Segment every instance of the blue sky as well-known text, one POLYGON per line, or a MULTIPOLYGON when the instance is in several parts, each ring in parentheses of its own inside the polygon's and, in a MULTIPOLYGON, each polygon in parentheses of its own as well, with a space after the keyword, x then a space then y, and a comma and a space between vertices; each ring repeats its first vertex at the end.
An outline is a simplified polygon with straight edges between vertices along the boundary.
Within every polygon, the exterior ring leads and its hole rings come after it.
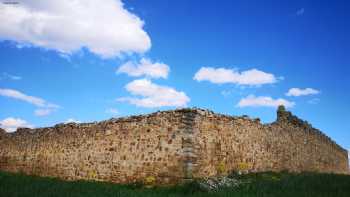
POLYGON ((189 1, 155 1, 122 1, 106 0, 103 5, 98 0, 84 1, 76 1, 74 5, 67 0, 60 1, 21 1, 17 4, 0 4, 0 94, 0 120, 4 128, 11 132, 18 126, 42 127, 73 120, 84 122, 104 120, 114 116, 123 116, 181 107, 198 107, 211 109, 216 112, 234 115, 247 115, 261 118, 263 122, 273 122, 276 117, 276 105, 286 104, 292 112, 323 131, 346 149, 350 148, 349 84, 350 64, 350 17, 348 1, 189 1))

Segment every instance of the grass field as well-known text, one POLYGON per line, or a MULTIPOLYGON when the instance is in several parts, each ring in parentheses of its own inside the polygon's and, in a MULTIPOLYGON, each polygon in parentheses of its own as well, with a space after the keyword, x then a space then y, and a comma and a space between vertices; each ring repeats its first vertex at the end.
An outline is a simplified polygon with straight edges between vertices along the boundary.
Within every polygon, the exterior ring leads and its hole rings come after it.
POLYGON ((216 192, 208 193, 200 190, 197 184, 193 183, 179 186, 167 187, 157 187, 149 189, 130 185, 121 185, 106 183, 81 181, 71 182, 62 181, 57 179, 36 177, 0 172, 0 196, 3 197, 98 197, 102 196, 111 197, 126 197, 130 196, 149 197, 160 197, 169 196, 173 197, 188 196, 196 196, 200 197, 211 196, 239 196, 250 197, 254 196, 265 197, 327 197, 350 197, 350 176, 343 175, 321 174, 304 173, 302 174, 276 173, 262 173, 245 175, 239 178, 244 181, 248 180, 250 183, 244 184, 235 188, 229 188, 216 192))

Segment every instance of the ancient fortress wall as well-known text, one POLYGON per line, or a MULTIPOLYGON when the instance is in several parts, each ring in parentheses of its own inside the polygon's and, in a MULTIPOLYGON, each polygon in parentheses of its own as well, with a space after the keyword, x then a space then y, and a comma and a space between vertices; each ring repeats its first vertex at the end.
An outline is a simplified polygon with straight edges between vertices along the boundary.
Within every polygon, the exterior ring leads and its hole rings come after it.
POLYGON ((3 135, 0 140, 0 170, 44 176, 58 177, 69 180, 75 180, 80 179, 110 181, 118 183, 125 183, 137 181, 142 181, 148 177, 156 177, 164 183, 176 181, 185 177, 182 159, 182 140, 185 136, 184 127, 182 122, 183 116, 182 111, 175 111, 171 112, 163 112, 142 116, 137 116, 110 120, 98 123, 80 124, 61 124, 51 128, 31 129, 20 129, 14 133, 3 135))
POLYGON ((60 124, 50 128, 28 129, 18 129, 15 133, 7 134, 0 130, 0 170, 44 176, 58 177, 63 179, 72 180, 84 179, 127 183, 138 181, 144 181, 151 177, 158 183, 173 183, 197 177, 205 177, 228 173, 234 170, 265 171, 278 171, 285 170, 298 172, 305 171, 310 171, 340 173, 348 173, 348 156, 346 151, 326 136, 306 122, 299 119, 280 107, 276 122, 269 124, 261 124, 258 119, 250 119, 246 116, 240 117, 227 116, 200 109, 183 109, 171 111, 158 112, 147 115, 129 117, 109 120, 97 123, 69 124, 60 124))
POLYGON ((196 145, 195 154, 197 159, 193 161, 198 166, 193 173, 194 177, 210 176, 235 170, 264 171, 281 171, 285 170, 295 172, 309 171, 333 173, 349 173, 348 160, 347 151, 339 146, 329 138, 306 122, 297 118, 282 108, 278 112, 278 120, 271 124, 261 124, 259 119, 252 120, 246 117, 234 117, 205 112, 201 114, 197 117, 197 123, 193 128, 195 133, 196 145))

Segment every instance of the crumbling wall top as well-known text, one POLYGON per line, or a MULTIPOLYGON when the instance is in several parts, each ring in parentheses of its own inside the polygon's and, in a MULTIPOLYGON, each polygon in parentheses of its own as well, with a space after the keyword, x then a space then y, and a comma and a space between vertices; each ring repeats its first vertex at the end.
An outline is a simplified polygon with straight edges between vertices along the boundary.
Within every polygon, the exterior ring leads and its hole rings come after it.
POLYGON ((318 136, 319 137, 325 142, 330 144, 344 152, 347 152, 347 150, 343 148, 330 138, 321 131, 320 130, 315 128, 308 122, 299 118, 291 113, 290 111, 287 111, 283 105, 279 105, 277 111, 277 119, 275 123, 276 125, 276 123, 280 125, 292 125, 300 128, 306 132, 311 132, 318 136))

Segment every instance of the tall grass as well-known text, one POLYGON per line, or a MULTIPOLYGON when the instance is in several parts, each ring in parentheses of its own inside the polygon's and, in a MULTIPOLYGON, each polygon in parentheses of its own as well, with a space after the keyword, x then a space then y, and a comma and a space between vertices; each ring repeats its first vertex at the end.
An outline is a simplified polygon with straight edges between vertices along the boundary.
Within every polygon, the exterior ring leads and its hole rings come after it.
POLYGON ((0 197, 102 197, 166 197, 195 196, 199 197, 214 196, 218 196, 222 197, 231 196, 253 197, 257 196, 262 197, 350 197, 350 176, 341 175, 305 173, 300 174, 278 173, 261 173, 245 175, 238 178, 247 183, 235 188, 230 188, 215 192, 208 193, 200 190, 198 186, 194 183, 183 185, 168 187, 157 187, 149 189, 130 185, 121 185, 108 183, 81 181, 70 182, 62 181, 57 179, 28 176, 3 172, 0 172, 0 197))

